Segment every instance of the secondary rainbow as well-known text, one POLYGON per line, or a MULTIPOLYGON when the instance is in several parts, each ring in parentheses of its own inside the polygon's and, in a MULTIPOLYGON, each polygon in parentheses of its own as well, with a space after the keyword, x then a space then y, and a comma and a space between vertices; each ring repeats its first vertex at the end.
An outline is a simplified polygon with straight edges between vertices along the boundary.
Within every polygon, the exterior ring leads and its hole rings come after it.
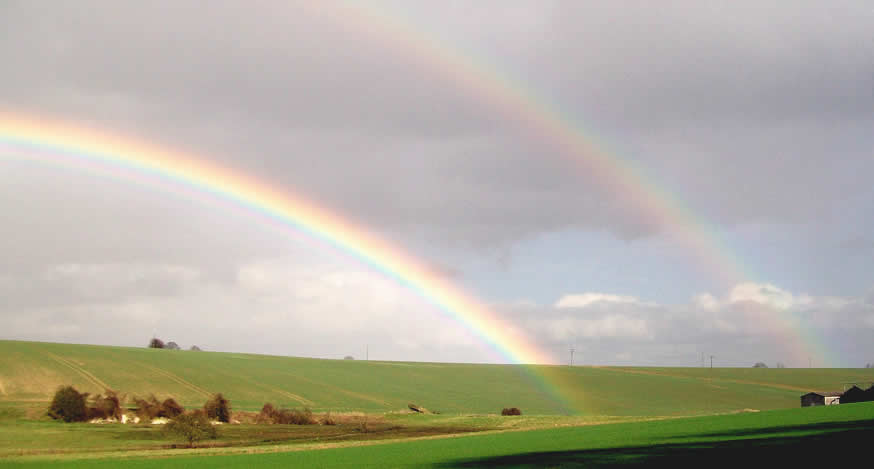
MULTIPOLYGON (((395 50, 403 60, 414 63, 444 78, 449 83, 467 93, 470 98, 488 105, 508 121, 516 124, 520 132, 554 148, 553 156, 565 158, 581 171, 593 176, 621 201, 622 209, 633 211, 635 218, 668 234, 684 246, 705 272, 727 287, 746 281, 760 281, 725 241, 721 233, 687 204, 661 185, 642 168, 613 151, 598 137, 582 128, 579 122, 523 84, 500 72, 500 67, 428 30, 426 25, 415 21, 400 10, 377 6, 367 2, 317 2, 306 6, 326 18, 331 18, 346 27, 366 34, 378 41, 388 50, 395 50)), ((758 319, 773 329, 783 331, 783 345, 796 364, 806 363, 809 356, 826 357, 827 362, 835 361, 814 330, 789 313, 774 315, 763 313, 758 319)))

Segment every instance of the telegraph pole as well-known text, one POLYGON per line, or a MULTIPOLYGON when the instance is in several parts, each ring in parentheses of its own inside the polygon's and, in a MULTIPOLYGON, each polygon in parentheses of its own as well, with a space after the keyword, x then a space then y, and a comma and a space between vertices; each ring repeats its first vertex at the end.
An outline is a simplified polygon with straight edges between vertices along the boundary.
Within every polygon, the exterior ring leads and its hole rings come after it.
POLYGON ((573 358, 575 350, 574 347, 570 347, 569 352, 570 350, 570 366, 573 366, 573 358))
POLYGON ((366 347, 366 361, 369 361, 369 344, 367 344, 366 347))
POLYGON ((713 360, 714 356, 712 355, 710 355, 710 369, 714 368, 713 367, 713 360))

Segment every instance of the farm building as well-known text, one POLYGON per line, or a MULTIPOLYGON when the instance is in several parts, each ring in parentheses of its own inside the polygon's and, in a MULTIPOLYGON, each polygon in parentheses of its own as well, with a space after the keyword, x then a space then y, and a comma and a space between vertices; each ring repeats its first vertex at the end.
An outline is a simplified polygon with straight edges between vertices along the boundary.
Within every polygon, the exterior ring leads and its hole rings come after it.
POLYGON ((841 403, 849 403, 864 402, 870 400, 870 395, 868 391, 863 390, 857 386, 854 385, 846 391, 841 395, 841 403))
POLYGON ((874 383, 869 388, 864 390, 855 385, 842 392, 835 391, 833 392, 810 392, 801 396, 801 407, 824 405, 828 405, 874 401, 874 383))
POLYGON ((801 396, 801 406, 803 407, 825 405, 835 405, 841 403, 841 392, 837 391, 831 392, 811 392, 801 396))

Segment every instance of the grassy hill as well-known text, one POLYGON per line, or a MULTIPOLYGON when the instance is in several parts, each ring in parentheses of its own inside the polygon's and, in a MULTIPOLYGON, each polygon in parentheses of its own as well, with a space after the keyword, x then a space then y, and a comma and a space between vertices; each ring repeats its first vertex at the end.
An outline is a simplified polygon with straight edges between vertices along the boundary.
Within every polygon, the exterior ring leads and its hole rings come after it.
MULTIPOLYGON (((520 366, 330 360, 213 352, 195 352, 137 348, 8 341, 0 341, 0 403, 48 401, 58 385, 72 384, 82 391, 97 393, 108 387, 130 395, 172 396, 188 407, 200 406, 212 392, 223 392, 238 410, 257 410, 265 402, 288 407, 308 406, 315 410, 382 412, 403 409, 410 401, 444 413, 496 413, 503 407, 517 406, 527 414, 559 414, 569 412, 541 383, 520 366)), ((800 394, 808 390, 841 388, 844 382, 874 380, 874 369, 761 369, 643 368, 540 366, 534 370, 564 396, 572 412, 587 415, 642 416, 690 415, 727 412, 750 408, 761 410, 798 407, 800 394)))

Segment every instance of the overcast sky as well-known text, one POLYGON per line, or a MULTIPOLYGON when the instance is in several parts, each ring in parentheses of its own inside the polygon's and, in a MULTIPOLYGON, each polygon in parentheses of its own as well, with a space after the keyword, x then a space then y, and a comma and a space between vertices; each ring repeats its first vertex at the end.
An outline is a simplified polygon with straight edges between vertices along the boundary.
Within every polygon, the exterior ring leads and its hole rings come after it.
MULTIPOLYGON (((479 299, 562 363, 573 346, 584 364, 699 365, 701 354, 715 355, 715 365, 749 366, 758 361, 798 366, 860 366, 874 362, 874 22, 874 9, 868 1, 708 1, 250 2, 57 2, 3 1, 0 5, 0 112, 48 118, 175 148, 295 192, 397 244, 479 299), (531 124, 532 109, 546 109, 596 151, 638 170, 649 189, 630 196, 592 167, 589 154, 571 152, 531 124), (653 217, 636 198, 654 189, 690 212, 684 220, 653 217), (528 107, 505 107, 507 94, 528 99, 528 107), (694 250, 685 232, 704 240, 705 249, 694 250), (730 261, 743 276, 726 277, 730 261)), ((82 169, 36 162, 8 146, 0 148, 0 338, 142 346, 153 336, 207 349, 335 358, 346 355, 391 360, 502 362, 508 360, 427 301, 361 263, 303 235, 155 186, 134 184, 82 169)))

